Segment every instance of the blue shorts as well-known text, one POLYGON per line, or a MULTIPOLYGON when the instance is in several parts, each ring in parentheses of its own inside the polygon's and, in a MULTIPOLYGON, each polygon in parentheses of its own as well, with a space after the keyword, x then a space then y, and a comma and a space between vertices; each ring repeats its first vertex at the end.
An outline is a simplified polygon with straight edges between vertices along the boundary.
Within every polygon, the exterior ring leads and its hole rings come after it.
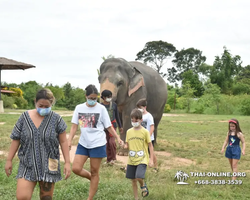
POLYGON ((77 149, 75 154, 89 156, 87 157, 94 158, 102 158, 107 157, 106 152, 106 145, 103 146, 90 149, 84 147, 80 144, 78 144, 77 149))
POLYGON ((126 178, 130 179, 134 179, 139 178, 143 179, 145 178, 146 168, 147 170, 147 165, 145 164, 140 164, 138 165, 127 165, 126 176, 126 178))
POLYGON ((241 155, 241 149, 239 145, 233 145, 231 146, 227 146, 225 156, 226 157, 230 159, 240 159, 241 155))

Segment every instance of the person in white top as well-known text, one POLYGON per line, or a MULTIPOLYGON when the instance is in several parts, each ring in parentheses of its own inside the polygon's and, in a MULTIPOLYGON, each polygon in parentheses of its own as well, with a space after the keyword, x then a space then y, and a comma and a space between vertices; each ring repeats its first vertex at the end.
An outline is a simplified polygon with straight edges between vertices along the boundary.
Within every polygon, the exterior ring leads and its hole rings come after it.
MULTIPOLYGON (((141 124, 144 128, 148 130, 150 134, 151 141, 154 148, 154 120, 152 115, 146 110, 147 106, 147 100, 145 99, 140 99, 137 103, 136 105, 138 109, 142 112, 143 116, 143 120, 141 124)), ((153 159, 154 165, 154 169, 157 173, 158 170, 157 165, 157 159, 155 154, 154 152, 153 159)))
POLYGON ((97 102, 98 92, 94 85, 88 85, 85 89, 87 102, 77 105, 74 111, 72 119, 72 124, 68 141, 69 147, 71 150, 72 141, 77 130, 79 124, 81 133, 75 156, 72 167, 72 171, 77 175, 90 180, 90 184, 89 195, 87 200, 92 200, 97 191, 99 180, 99 171, 102 159, 102 158, 106 157, 106 135, 103 129, 106 129, 117 139, 119 144, 123 147, 123 142, 119 136, 113 128, 107 111, 105 107, 97 102), (84 169, 83 168, 88 158, 90 158, 90 172, 84 169))

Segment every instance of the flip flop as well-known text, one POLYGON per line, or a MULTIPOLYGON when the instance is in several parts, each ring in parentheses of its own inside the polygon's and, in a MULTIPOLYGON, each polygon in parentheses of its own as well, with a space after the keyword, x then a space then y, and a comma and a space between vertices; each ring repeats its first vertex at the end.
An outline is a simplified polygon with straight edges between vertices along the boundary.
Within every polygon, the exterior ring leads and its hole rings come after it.
POLYGON ((144 186, 141 187, 142 193, 142 197, 147 197, 149 195, 149 191, 145 182, 144 186))

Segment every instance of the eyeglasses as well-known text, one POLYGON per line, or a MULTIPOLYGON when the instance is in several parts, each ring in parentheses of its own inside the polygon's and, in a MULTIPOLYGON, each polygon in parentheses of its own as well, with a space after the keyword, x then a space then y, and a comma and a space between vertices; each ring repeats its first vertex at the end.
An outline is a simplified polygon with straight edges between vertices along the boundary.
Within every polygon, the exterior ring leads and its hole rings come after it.
POLYGON ((94 100, 94 101, 98 99, 96 98, 87 98, 90 100, 94 100))

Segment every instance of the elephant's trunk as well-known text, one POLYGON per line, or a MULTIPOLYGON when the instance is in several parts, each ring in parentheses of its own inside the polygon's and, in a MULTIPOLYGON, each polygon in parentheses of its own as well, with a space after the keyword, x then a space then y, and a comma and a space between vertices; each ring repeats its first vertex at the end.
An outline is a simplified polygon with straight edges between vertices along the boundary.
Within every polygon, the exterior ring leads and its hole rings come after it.
POLYGON ((106 90, 110 90, 112 93, 112 100, 115 101, 116 101, 117 97, 117 88, 115 84, 110 82, 108 78, 107 78, 101 83, 100 88, 100 93, 101 95, 102 91, 106 90))

